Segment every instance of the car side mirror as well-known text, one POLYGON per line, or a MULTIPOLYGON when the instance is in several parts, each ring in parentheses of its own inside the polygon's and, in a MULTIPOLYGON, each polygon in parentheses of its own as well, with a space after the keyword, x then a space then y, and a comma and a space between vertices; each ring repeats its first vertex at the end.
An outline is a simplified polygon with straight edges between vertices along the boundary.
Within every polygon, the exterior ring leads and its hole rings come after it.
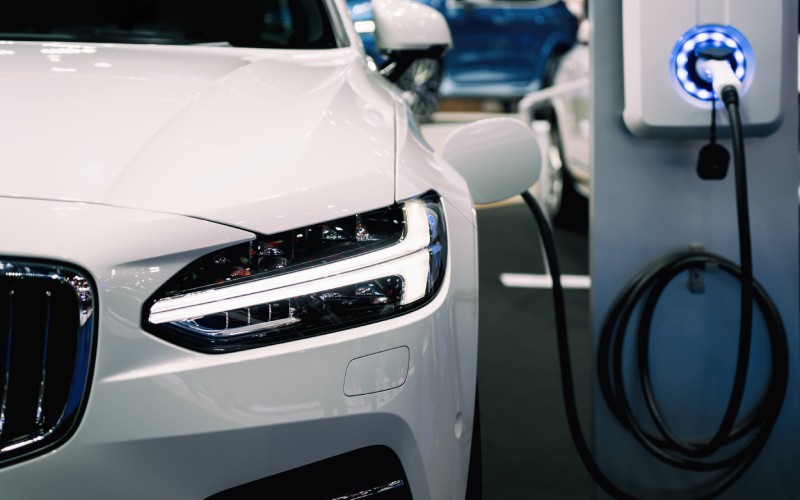
POLYGON ((375 24, 375 39, 378 50, 386 55, 388 61, 381 69, 381 74, 393 82, 416 60, 425 58, 438 59, 452 46, 452 37, 446 20, 440 12, 428 6, 412 0, 373 0, 373 17, 375 24))
POLYGON ((541 149, 532 129, 517 119, 509 118, 489 118, 465 125, 457 129, 446 138, 441 150, 442 157, 456 169, 466 180, 475 203, 482 204, 500 201, 519 194, 528 189, 538 180, 542 164, 541 149))

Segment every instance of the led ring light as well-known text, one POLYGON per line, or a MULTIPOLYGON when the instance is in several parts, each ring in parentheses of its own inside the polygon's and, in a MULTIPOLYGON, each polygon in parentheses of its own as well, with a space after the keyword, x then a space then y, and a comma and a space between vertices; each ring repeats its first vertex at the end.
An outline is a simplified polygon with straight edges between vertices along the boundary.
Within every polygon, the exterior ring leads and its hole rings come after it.
POLYGON ((671 72, 674 82, 684 95, 688 95, 696 103, 705 103, 720 97, 714 95, 710 78, 697 69, 698 52, 706 49, 729 51, 730 53, 725 57, 729 62, 737 78, 743 82, 742 94, 746 91, 752 78, 753 62, 752 48, 747 40, 741 32, 729 26, 715 25, 702 25, 693 28, 685 33, 676 44, 672 52, 671 61, 671 72))

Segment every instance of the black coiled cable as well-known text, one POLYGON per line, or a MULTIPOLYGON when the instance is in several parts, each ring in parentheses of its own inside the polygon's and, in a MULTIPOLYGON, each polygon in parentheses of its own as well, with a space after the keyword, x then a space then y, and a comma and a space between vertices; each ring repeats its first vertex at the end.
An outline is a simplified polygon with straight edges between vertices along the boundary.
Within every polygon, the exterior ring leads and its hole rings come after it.
MULTIPOLYGON (((706 252, 686 252, 657 261, 634 277, 615 303, 602 328, 598 349, 598 378, 601 391, 613 415, 649 453, 668 465, 685 470, 701 472, 721 471, 701 492, 686 492, 693 498, 714 498, 736 482, 754 462, 767 441, 780 413, 788 381, 789 362, 786 335, 778 310, 762 287, 753 277, 745 159, 737 90, 726 86, 722 94, 731 123, 734 152, 737 215, 741 264, 737 265, 723 257, 706 252), (687 271, 704 269, 712 264, 741 282, 740 331, 735 377, 724 416, 713 437, 703 441, 683 441, 672 433, 657 404, 650 377, 649 351, 650 331, 655 310, 662 293, 673 279, 687 271), (753 308, 754 299, 765 319, 770 343, 772 367, 768 386, 753 412, 741 419, 739 415, 746 385, 751 351, 753 308), (623 364, 623 346, 637 308, 641 310, 634 329, 641 388, 651 420, 658 432, 653 434, 637 421, 625 390, 623 364), (721 453, 723 446, 728 455, 721 453)), ((572 378, 563 291, 552 232, 543 213, 534 198, 527 192, 522 195, 537 220, 552 278, 562 384, 569 429, 580 457, 597 484, 610 495, 619 499, 636 498, 615 485, 598 466, 587 444, 578 419, 572 378)))
POLYGON ((701 472, 721 471, 707 491, 699 494, 698 498, 712 498, 720 494, 742 476, 757 457, 767 440, 780 412, 788 378, 788 348, 782 323, 776 308, 758 282, 751 282, 756 304, 763 313, 769 336, 772 361, 772 368, 767 388, 753 411, 738 422, 749 365, 751 334, 749 324, 741 326, 736 371, 725 414, 717 430, 712 437, 703 441, 683 441, 672 433, 657 404, 650 377, 649 352, 650 330, 656 305, 666 286, 677 276, 692 269, 703 269, 709 265, 716 265, 721 270, 742 281, 742 269, 725 258, 704 252, 693 252, 676 256, 653 265, 629 285, 612 310, 602 330, 598 350, 598 379, 602 394, 614 416, 637 440, 648 452, 666 464, 686 470, 701 472), (622 353, 628 327, 639 304, 643 304, 634 328, 640 384, 647 410, 657 433, 647 432, 634 415, 625 390, 622 353), (732 445, 735 450, 722 458, 716 456, 721 449, 732 445))

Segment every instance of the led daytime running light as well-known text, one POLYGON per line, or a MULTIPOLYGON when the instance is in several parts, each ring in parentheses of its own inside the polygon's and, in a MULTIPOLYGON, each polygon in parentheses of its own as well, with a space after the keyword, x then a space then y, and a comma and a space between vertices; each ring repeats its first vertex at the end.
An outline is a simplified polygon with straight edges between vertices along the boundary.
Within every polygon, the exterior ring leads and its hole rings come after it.
MULTIPOLYGON (((292 275, 276 278, 267 279, 244 285, 238 285, 181 297, 179 301, 175 299, 166 299, 156 302, 151 309, 149 322, 155 325, 179 321, 222 312, 276 302, 281 300, 350 285, 396 274, 404 278, 407 284, 403 294, 402 304, 408 304, 420 298, 424 295, 428 274, 428 250, 424 248, 412 254, 395 260, 376 264, 372 260, 361 256, 353 259, 355 265, 361 261, 367 266, 344 274, 326 277, 301 283, 275 288, 270 281, 275 280, 286 282, 292 275), (251 292, 256 285, 264 288, 259 291, 251 292), (176 306, 169 301, 180 302, 181 306, 176 306), (249 293, 233 295, 233 293, 244 291, 249 293)), ((312 270, 319 275, 327 269, 312 270)))

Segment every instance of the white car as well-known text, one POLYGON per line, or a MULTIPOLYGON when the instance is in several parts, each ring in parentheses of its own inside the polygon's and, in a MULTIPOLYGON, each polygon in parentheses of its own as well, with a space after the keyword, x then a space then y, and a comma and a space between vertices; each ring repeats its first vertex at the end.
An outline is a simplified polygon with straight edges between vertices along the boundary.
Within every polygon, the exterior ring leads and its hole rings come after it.
MULTIPOLYGON (((440 155, 433 152, 420 137, 401 95, 369 67, 342 0, 269 0, 257 2, 46 2, 36 9, 21 1, 6 7, 0 25, 0 401, 0 490, 3 498, 366 498, 464 498, 476 419, 477 299, 476 221, 466 177, 479 158, 488 161, 515 144, 524 150, 531 137, 505 133, 511 120, 486 122, 456 132, 440 155)), ((450 43, 446 25, 433 11, 397 0, 378 0, 385 8, 375 21, 385 47, 401 54, 450 43)))

